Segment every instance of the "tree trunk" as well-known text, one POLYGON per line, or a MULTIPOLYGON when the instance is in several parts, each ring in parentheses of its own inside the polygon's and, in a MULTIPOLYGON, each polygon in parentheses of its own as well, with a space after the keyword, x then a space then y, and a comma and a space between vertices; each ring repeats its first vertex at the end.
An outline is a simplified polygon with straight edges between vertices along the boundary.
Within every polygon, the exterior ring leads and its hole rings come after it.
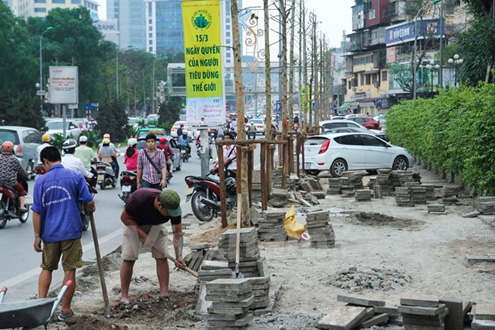
MULTIPOLYGON (((266 95, 266 128, 265 139, 268 141, 272 141, 272 108, 271 85, 271 74, 270 51, 270 41, 269 36, 270 32, 269 23, 270 18, 269 14, 268 1, 270 0, 263 0, 264 12, 265 45, 265 67, 266 95)), ((273 182, 272 181, 273 161, 274 163, 273 155, 270 148, 268 146, 267 159, 267 178, 269 183, 273 182)), ((271 191, 271 184, 268 184, 268 193, 272 192, 271 191)))
MULTIPOLYGON (((245 140, 244 109, 244 100, 242 78, 242 63, 240 43, 240 36, 238 14, 238 7, 237 0, 232 0, 231 3, 232 30, 233 40, 234 64, 234 75, 236 96, 237 118, 237 140, 245 140)), ((249 207, 248 180, 247 179, 248 174, 247 167, 247 154, 239 147, 237 152, 241 151, 241 161, 238 165, 240 168, 241 176, 238 181, 240 185, 240 191, 242 194, 242 199, 241 222, 246 224, 246 217, 248 213, 249 207)))
POLYGON ((294 69, 294 54, 295 32, 295 10, 296 0, 292 0, 292 4, 291 9, 292 10, 291 17, 291 42, 290 46, 289 69, 289 124, 289 128, 292 132, 294 125, 293 126, 294 120, 293 108, 294 102, 293 98, 294 92, 294 76, 295 78, 294 69))
POLYGON ((308 119, 307 114, 309 113, 308 104, 309 96, 308 77, 307 54, 307 37, 306 16, 306 12, 304 0, 301 0, 302 12, 301 14, 302 18, 302 38, 303 47, 302 45, 303 53, 302 51, 303 56, 302 61, 303 59, 303 81, 305 90, 304 107, 303 105, 304 113, 304 123, 303 131, 307 133, 307 129, 308 119))
POLYGON ((300 9, 299 18, 299 50, 298 77, 298 81, 299 109, 299 122, 300 130, 302 131, 303 130, 304 118, 304 112, 302 96, 301 89, 302 91, 302 80, 303 82, 302 75, 302 47, 303 41, 302 43, 303 34, 302 15, 303 13, 302 8, 302 4, 303 0, 300 0, 299 5, 299 11, 300 9))

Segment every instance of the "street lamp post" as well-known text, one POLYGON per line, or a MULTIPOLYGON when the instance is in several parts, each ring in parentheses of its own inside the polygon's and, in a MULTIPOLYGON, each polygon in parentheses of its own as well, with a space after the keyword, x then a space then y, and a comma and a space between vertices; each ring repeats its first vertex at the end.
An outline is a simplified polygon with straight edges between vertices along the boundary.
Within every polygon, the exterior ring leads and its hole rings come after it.
POLYGON ((155 113, 156 105, 156 90, 155 71, 155 65, 157 61, 164 59, 168 58, 167 57, 166 55, 159 57, 154 60, 152 70, 152 90, 151 97, 152 97, 151 101, 151 105, 152 109, 151 113, 155 113))
MULTIPOLYGON (((434 84, 433 79, 434 81, 434 77, 433 76, 435 71, 439 72, 440 66, 439 64, 434 65, 434 61, 432 58, 426 66, 429 71, 430 71, 431 81, 431 94, 433 94, 434 90, 433 88, 434 84)), ((438 76, 438 86, 440 86, 440 76, 438 76)))
POLYGON ((41 33, 40 38, 40 48, 39 46, 40 51, 39 70, 40 75, 39 86, 40 106, 40 111, 43 112, 43 88, 42 69, 42 45, 43 35, 47 32, 53 29, 53 27, 49 26, 46 30, 41 33))
POLYGON ((454 78, 455 82, 453 86, 458 87, 457 79, 458 71, 459 66, 462 65, 463 61, 463 59, 457 54, 456 53, 453 57, 448 59, 448 63, 453 66, 454 66, 455 73, 454 78))

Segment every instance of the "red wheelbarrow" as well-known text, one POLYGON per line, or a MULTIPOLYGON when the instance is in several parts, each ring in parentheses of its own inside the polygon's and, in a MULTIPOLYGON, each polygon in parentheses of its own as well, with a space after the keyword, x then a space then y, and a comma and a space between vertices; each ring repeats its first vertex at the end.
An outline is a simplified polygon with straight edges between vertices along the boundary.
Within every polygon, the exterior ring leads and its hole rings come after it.
POLYGON ((7 291, 6 286, 0 292, 0 329, 11 328, 31 329, 43 325, 46 330, 48 324, 52 318, 68 287, 72 285, 72 281, 67 281, 56 298, 47 298, 32 300, 28 300, 15 302, 3 303, 3 299, 7 291))

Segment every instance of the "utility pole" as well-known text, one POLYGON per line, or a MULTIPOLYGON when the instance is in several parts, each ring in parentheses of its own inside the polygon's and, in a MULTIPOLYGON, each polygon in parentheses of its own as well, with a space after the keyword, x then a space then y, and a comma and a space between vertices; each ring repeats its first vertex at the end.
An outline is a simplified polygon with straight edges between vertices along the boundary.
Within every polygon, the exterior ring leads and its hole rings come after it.
POLYGON ((444 0, 441 0, 440 9, 440 50, 439 71, 438 75, 439 83, 439 87, 443 89, 443 51, 444 45, 443 47, 444 31, 444 0))
MULTIPOLYGON (((234 74, 236 97, 237 119, 237 139, 241 141, 245 141, 244 110, 244 101, 242 77, 242 61, 240 43, 240 36, 238 14, 239 14, 237 0, 231 0, 231 7, 232 27, 233 41, 234 65, 234 74)), ((247 154, 238 147, 238 158, 241 160, 238 164, 241 174, 238 183, 237 193, 242 195, 242 202, 241 219, 242 223, 246 223, 245 219, 248 213, 249 203, 247 163, 247 154)))
POLYGON ((289 69, 289 124, 289 128, 292 132, 294 125, 294 117, 293 108, 294 102, 293 98, 294 92, 294 76, 295 78, 294 69, 294 54, 295 32, 295 16, 296 0, 292 0, 292 5, 291 10, 292 8, 291 19, 291 42, 290 46, 289 69))
POLYGON ((302 132, 303 126, 304 110, 303 106, 302 95, 302 43, 302 32, 303 34, 302 27, 302 4, 303 0, 300 0, 299 3, 299 19, 298 17, 299 25, 298 33, 299 37, 298 39, 299 43, 299 52, 298 75, 298 81, 299 109, 299 121, 300 129, 302 132))
POLYGON ((303 44, 302 48, 303 50, 303 78, 304 87, 306 91, 305 98, 304 103, 305 101, 304 108, 305 112, 304 117, 304 132, 307 132, 307 125, 308 119, 307 114, 309 113, 308 104, 309 97, 310 93, 308 86, 308 77, 307 54, 307 38, 306 15, 306 10, 304 0, 301 0, 302 4, 302 14, 303 34, 302 38, 303 44))

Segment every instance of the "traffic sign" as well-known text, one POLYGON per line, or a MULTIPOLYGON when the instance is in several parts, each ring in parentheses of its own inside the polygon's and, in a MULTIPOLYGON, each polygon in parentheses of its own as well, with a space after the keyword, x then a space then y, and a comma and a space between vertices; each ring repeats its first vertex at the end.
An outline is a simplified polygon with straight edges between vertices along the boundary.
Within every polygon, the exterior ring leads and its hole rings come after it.
POLYGON ((46 93, 46 91, 42 90, 37 90, 36 95, 39 96, 44 96, 46 93))

